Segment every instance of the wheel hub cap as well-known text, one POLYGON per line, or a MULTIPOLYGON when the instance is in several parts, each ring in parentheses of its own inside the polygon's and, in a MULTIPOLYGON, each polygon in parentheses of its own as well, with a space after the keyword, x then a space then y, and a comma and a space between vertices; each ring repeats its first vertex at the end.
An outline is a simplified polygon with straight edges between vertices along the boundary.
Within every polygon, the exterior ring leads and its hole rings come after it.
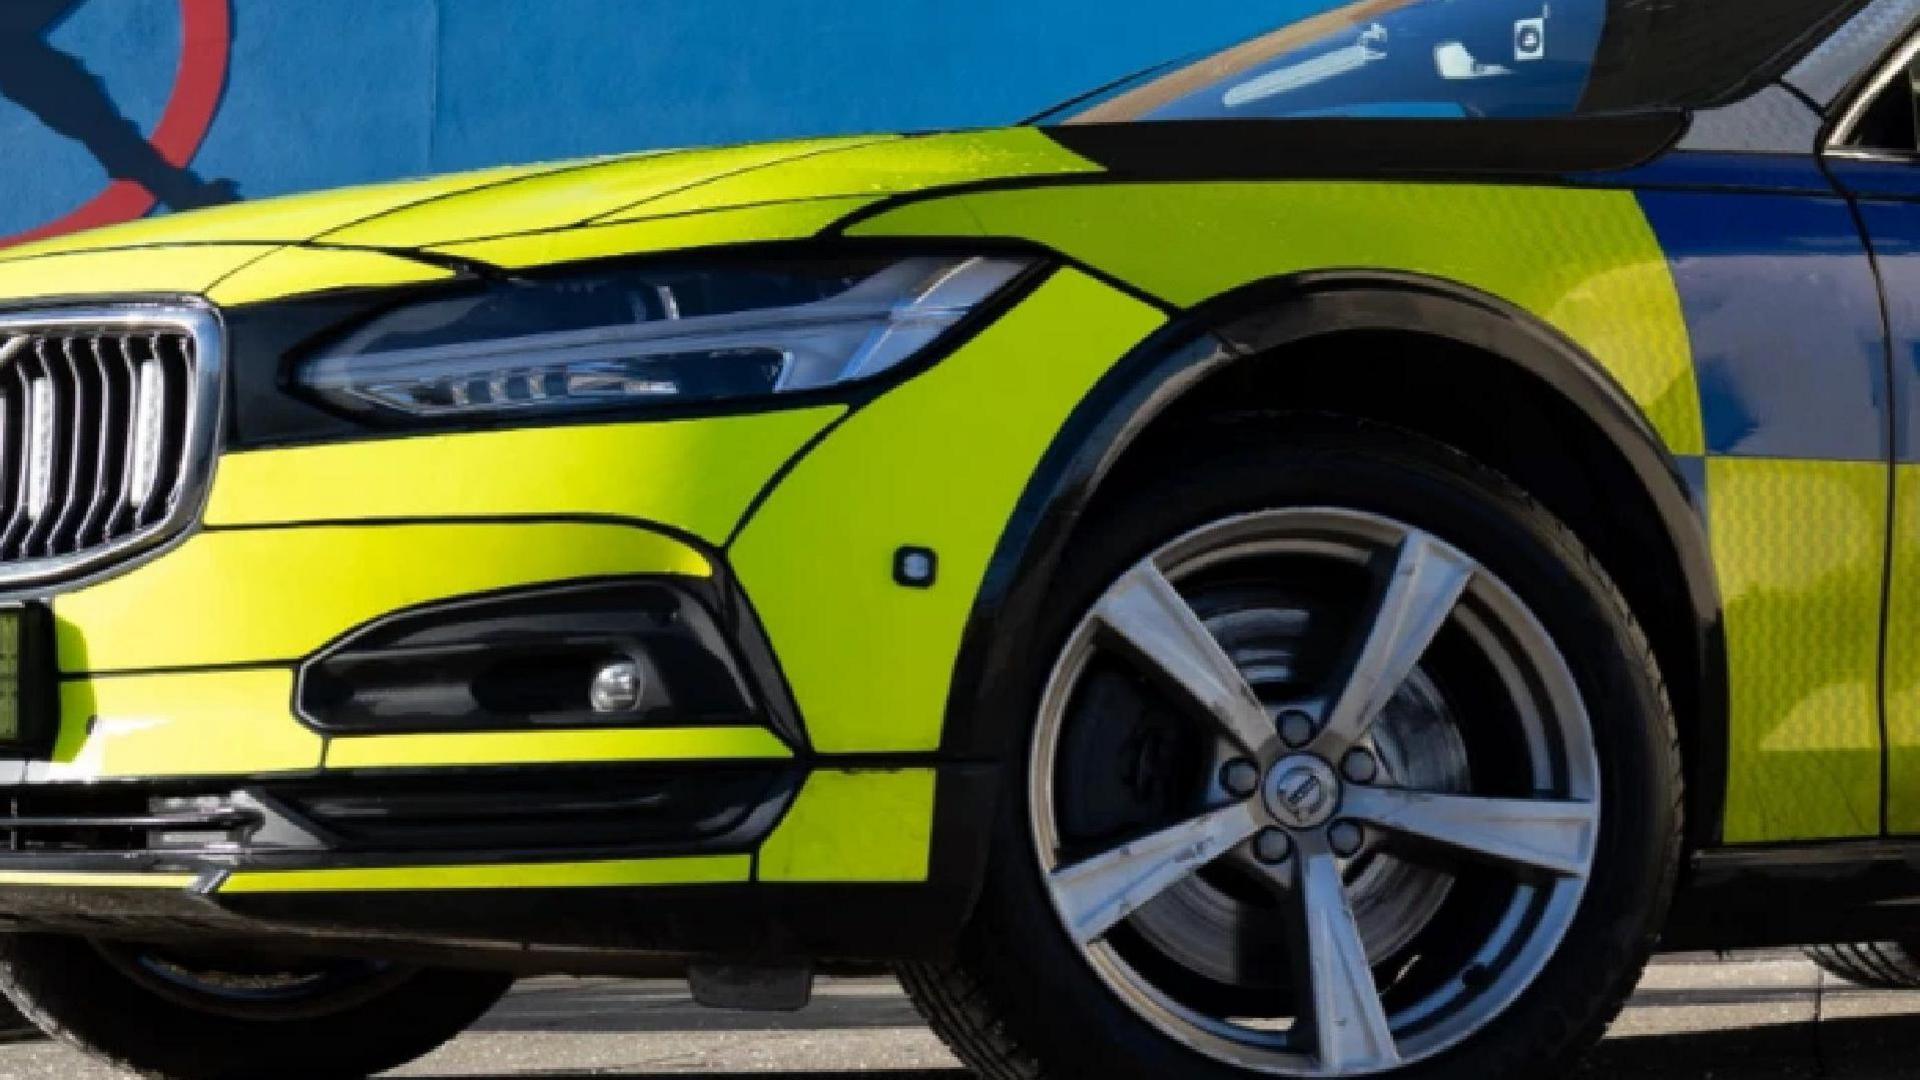
POLYGON ((1266 810, 1277 822, 1288 829, 1303 830, 1316 828, 1332 817, 1341 800, 1341 784, 1333 769, 1319 758, 1307 754, 1281 760, 1270 772, 1263 789, 1266 810))

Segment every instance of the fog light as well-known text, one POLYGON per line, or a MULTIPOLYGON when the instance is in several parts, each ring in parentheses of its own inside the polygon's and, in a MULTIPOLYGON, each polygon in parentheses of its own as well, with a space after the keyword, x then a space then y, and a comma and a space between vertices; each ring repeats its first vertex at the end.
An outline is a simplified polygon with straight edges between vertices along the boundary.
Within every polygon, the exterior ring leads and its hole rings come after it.
POLYGON ((590 702, 595 712, 604 714, 632 712, 640 705, 644 691, 643 677, 639 666, 633 661, 610 662, 599 669, 592 680, 590 691, 590 702))

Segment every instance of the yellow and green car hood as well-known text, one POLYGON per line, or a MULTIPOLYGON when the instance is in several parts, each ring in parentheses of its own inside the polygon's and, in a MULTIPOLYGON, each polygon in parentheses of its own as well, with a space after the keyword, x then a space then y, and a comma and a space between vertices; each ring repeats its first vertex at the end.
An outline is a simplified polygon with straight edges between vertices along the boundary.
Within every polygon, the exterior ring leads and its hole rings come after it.
POLYGON ((256 202, 148 220, 0 252, 0 296, 16 299, 110 293, 199 292, 229 306, 326 288, 408 284, 448 276, 460 260, 518 268, 599 256, 806 237, 886 197, 981 181, 1098 171, 1035 128, 915 136, 853 136, 727 148, 688 150, 499 169, 256 202))

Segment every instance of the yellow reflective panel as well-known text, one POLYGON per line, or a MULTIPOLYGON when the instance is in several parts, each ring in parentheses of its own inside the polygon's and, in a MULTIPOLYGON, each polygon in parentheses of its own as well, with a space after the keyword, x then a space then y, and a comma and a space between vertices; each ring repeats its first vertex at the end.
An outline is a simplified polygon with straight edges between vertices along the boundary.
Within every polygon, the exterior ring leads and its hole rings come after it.
POLYGON ((173 243, 289 243, 307 240, 319 233, 425 200, 566 167, 564 163, 516 166, 245 202, 185 213, 168 214, 0 251, 0 260, 54 253, 173 243))
POLYGON ((75 872, 69 873, 13 871, 0 871, 0 887, 136 889, 160 889, 183 890, 195 886, 199 880, 194 876, 177 874, 96 873, 75 872))
POLYGON ((199 245, 101 251, 0 262, 0 302, 51 297, 67 298, 146 293, 202 293, 224 278, 276 249, 271 247, 199 245))
POLYGON ((643 529, 613 525, 504 523, 310 527, 199 533, 160 559, 94 586, 56 598, 53 604, 61 669, 70 672, 189 667, 299 659, 369 620, 412 605, 480 592, 573 579, 647 573, 704 576, 711 572, 705 557, 684 544, 643 529))
POLYGON ((1874 835, 1880 830, 1881 746, 1878 712, 1881 594, 1887 515, 1887 467, 1883 464, 1714 458, 1709 464, 1708 499, 1713 549, 1725 607, 1731 701, 1729 793, 1725 824, 1727 842, 1744 843, 1874 835))
POLYGON ((575 225, 651 200, 798 157, 877 141, 875 137, 848 137, 658 154, 612 160, 461 196, 440 199, 324 235, 326 242, 375 247, 419 247, 575 225))
POLYGON ((1920 834, 1920 466, 1904 465, 1897 469, 1897 499, 1892 534, 1893 541, 1886 641, 1886 720, 1889 756, 1887 801, 1888 831, 1897 834, 1920 834))
POLYGON ((556 515, 601 515, 659 522, 718 544, 726 538, 762 487, 801 446, 845 412, 841 405, 690 421, 547 427, 379 440, 225 455, 220 461, 207 513, 209 524, 223 526, 391 518, 556 515))
POLYGON ((922 882, 928 877, 936 776, 930 768, 883 771, 818 770, 809 777, 793 806, 759 852, 758 879, 765 882, 922 882))
POLYGON ((209 299, 221 305, 231 307, 332 290, 400 286, 452 279, 456 275, 450 270, 411 259, 367 251, 289 247, 276 252, 243 269, 209 293, 209 299))
POLYGON ((522 268, 610 257, 812 237, 874 201, 866 197, 816 200, 721 210, 460 243, 434 249, 436 253, 472 259, 503 267, 522 268))
POLYGON ((613 216, 617 220, 778 201, 847 195, 873 197, 991 179, 1096 172, 1099 167, 1066 149, 1037 128, 1019 128, 915 136, 824 154, 792 159, 773 167, 718 180, 700 188, 666 196, 613 216))
POLYGON ((732 883, 748 881, 752 859, 744 854, 594 862, 349 868, 279 871, 243 871, 232 874, 216 890, 222 894, 425 891, 492 889, 568 889, 732 883))
POLYGON ((569 763, 765 760, 791 757, 791 750, 768 730, 751 727, 620 729, 572 731, 478 732, 336 737, 329 741, 326 758, 327 768, 429 767, 569 763))
POLYGON ((1638 403, 1675 454, 1701 454, 1704 440, 1689 336, 1664 252, 1631 192, 1441 184, 1253 182, 1235 183, 1062 186, 954 196, 980 223, 918 205, 859 224, 854 235, 945 235, 957 230, 1037 240, 1179 305, 1192 305, 1254 281, 1314 270, 1357 268, 1397 270, 1451 280, 1497 296, 1544 319, 1591 353, 1638 403))
POLYGON ((1159 311, 1077 272, 1064 271, 954 355, 855 414, 802 461, 770 497, 731 550, 731 561, 766 626, 816 746, 826 752, 933 750, 939 745, 950 681, 963 631, 996 545, 1026 484, 1072 410, 1115 361, 1165 322, 1159 311), (939 580, 929 589, 903 588, 892 579, 894 553, 902 546, 926 546, 939 554, 939 580))
POLYGON ((875 235, 936 238, 977 236, 982 234, 983 226, 964 198, 950 196, 917 201, 911 201, 878 215, 869 221, 856 224, 849 231, 851 235, 875 235))
POLYGON ((323 740, 291 715, 293 676, 289 669, 268 670, 196 672, 98 678, 63 682, 60 688, 61 717, 58 738, 45 778, 62 782, 127 777, 207 776, 306 771, 320 766, 323 740))

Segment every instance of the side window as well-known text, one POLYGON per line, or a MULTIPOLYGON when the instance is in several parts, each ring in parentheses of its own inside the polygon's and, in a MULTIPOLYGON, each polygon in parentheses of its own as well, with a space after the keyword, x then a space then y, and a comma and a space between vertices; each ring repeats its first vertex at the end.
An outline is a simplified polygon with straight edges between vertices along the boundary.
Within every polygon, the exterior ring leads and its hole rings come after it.
POLYGON ((1920 61, 1915 61, 1896 73, 1888 84, 1860 113, 1840 144, 1843 148, 1874 154, 1893 154, 1905 156, 1920 156, 1920 61))

